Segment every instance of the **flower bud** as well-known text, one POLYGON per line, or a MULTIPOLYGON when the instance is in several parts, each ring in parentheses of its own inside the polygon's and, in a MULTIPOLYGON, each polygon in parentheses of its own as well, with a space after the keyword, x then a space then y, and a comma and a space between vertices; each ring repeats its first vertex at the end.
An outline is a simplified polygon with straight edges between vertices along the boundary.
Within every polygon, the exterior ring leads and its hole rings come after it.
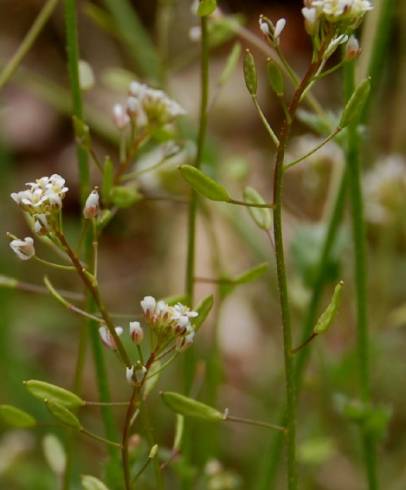
POLYGON ((43 236, 49 233, 49 226, 47 218, 48 217, 44 214, 39 214, 34 216, 34 231, 39 235, 43 236))
MULTIPOLYGON (((99 328, 99 334, 102 341, 105 346, 111 350, 112 350, 116 351, 117 347, 115 340, 108 329, 104 326, 103 326, 99 328)), ((119 326, 115 328, 115 330, 118 336, 122 335, 123 331, 123 327, 119 326)))
POLYGON ((350 61, 354 60, 358 58, 361 52, 361 47, 360 49, 359 43, 356 37, 354 36, 350 36, 349 40, 346 46, 345 53, 344 57, 345 61, 350 61))
POLYGON ((304 17, 305 21, 305 28, 307 32, 309 35, 313 35, 315 33, 317 25, 317 12, 315 8, 311 8, 306 7, 302 8, 302 13, 304 17))
POLYGON ((282 32, 286 25, 286 20, 285 18, 281 18, 276 22, 274 32, 274 38, 275 42, 279 42, 279 38, 282 32))
POLYGON ((136 321, 134 321, 129 323, 130 331, 130 336, 133 342, 138 345, 141 344, 144 338, 144 332, 140 324, 140 322, 136 321))
POLYGON ((113 120, 118 129, 123 129, 129 124, 130 120, 130 119, 124 107, 120 104, 115 104, 113 108, 113 120))
POLYGON ((87 219, 91 219, 96 218, 99 212, 100 208, 100 203, 99 194, 96 188, 89 195, 87 198, 83 211, 83 216, 87 219))
POLYGON ((147 320, 150 320, 155 311, 156 303, 156 301, 154 297, 150 296, 145 296, 141 303, 140 303, 143 310, 145 316, 147 320))
POLYGON ((29 237, 25 237, 23 240, 19 239, 15 239, 10 242, 10 248, 12 249, 19 259, 24 261, 31 259, 35 255, 35 251, 33 238, 29 237))
POLYGON ((133 384, 134 366, 130 366, 132 367, 126 367, 126 379, 129 384, 133 384))

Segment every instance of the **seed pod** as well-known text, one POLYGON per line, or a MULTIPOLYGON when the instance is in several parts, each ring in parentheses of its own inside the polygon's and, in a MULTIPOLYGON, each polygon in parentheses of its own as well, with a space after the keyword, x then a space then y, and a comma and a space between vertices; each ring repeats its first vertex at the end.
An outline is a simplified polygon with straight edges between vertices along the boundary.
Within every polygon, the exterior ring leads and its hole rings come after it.
POLYGON ((56 385, 37 380, 29 380, 23 382, 30 393, 34 396, 44 401, 55 402, 68 407, 76 408, 85 405, 85 401, 74 393, 56 385))
POLYGON ((243 65, 244 77, 246 85, 248 91, 252 96, 256 96, 257 90, 257 78, 255 62, 254 58, 252 54, 248 49, 244 56, 243 65))
MULTIPOLYGON (((266 231, 270 229, 272 225, 272 217, 270 209, 266 208, 248 207, 248 210, 252 218, 257 225, 257 226, 266 231)), ((265 200, 262 197, 254 188, 250 187, 246 187, 244 191, 244 201, 248 204, 266 204, 265 200)))
POLYGON ((196 168, 190 165, 181 165, 179 168, 183 178, 187 181, 196 192, 211 200, 226 202, 230 200, 230 197, 227 190, 219 183, 196 168))
POLYGON ((105 484, 95 477, 94 476, 86 475, 82 475, 81 478, 81 482, 83 489, 84 490, 108 490, 108 488, 105 484))
POLYGON ((0 405, 0 418, 8 425, 14 427, 23 428, 27 428, 34 427, 37 423, 36 419, 28 413, 14 406, 10 405, 0 405))
POLYGON ((142 195, 136 187, 131 186, 115 186, 111 189, 110 196, 111 202, 115 205, 120 208, 127 208, 131 206, 142 199, 142 195))
POLYGON ((162 392, 161 396, 164 402, 170 409, 179 414, 184 416, 201 419, 212 422, 216 422, 224 420, 223 414, 216 409, 212 407, 175 392, 162 392))
POLYGON ((268 58, 267 63, 267 69, 268 79, 271 86, 273 90, 278 97, 282 97, 284 94, 284 80, 283 75, 278 65, 270 58, 268 58))
POLYGON ((52 470, 56 475, 63 475, 66 468, 66 455, 65 450, 63 446, 58 437, 53 434, 49 433, 44 436, 42 442, 42 446, 45 458, 48 464, 52 470))
POLYGON ((341 300, 343 283, 341 280, 336 286, 333 293, 330 303, 324 311, 320 316, 313 330, 314 334, 320 334, 324 333, 329 329, 333 322, 336 316, 341 300))
POLYGON ((370 77, 362 81, 356 88, 346 105, 342 114, 339 124, 339 128, 344 128, 350 124, 351 122, 359 117, 361 113, 369 95, 370 89, 370 77))
POLYGON ((64 406, 59 403, 53 402, 45 399, 45 403, 48 409, 51 414, 65 425, 70 427, 74 429, 81 430, 82 428, 81 424, 78 418, 68 409, 64 406))

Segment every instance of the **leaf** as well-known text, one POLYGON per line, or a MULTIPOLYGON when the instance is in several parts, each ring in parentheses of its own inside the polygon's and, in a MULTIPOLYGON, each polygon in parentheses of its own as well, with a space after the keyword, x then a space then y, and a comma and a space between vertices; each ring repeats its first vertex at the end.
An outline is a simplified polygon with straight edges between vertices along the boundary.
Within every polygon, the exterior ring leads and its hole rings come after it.
POLYGON ((23 382, 30 393, 34 396, 44 401, 46 400, 51 402, 55 402, 68 407, 76 408, 85 405, 85 401, 81 399, 78 395, 61 387, 45 382, 37 380, 29 380, 23 382))
POLYGON ((112 203, 116 206, 120 208, 127 208, 131 206, 142 199, 142 195, 136 187, 124 186, 114 186, 111 190, 110 195, 110 199, 112 203))
POLYGON ((74 429, 81 430, 82 428, 81 424, 78 418, 68 409, 65 406, 58 403, 47 400, 44 401, 48 409, 51 414, 65 425, 70 427, 74 429))
POLYGON ((197 12, 198 15, 202 17, 207 16, 213 13, 217 7, 217 3, 216 0, 200 0, 197 12))
POLYGON ((254 58, 252 54, 248 49, 244 56, 243 64, 243 68, 245 83, 248 91, 252 96, 256 96, 257 90, 257 78, 255 62, 254 58))
POLYGON ((330 303, 324 311, 320 316, 313 330, 314 334, 320 334, 324 333, 329 329, 333 322, 336 316, 339 307, 341 302, 342 293, 343 281, 340 281, 336 286, 333 293, 330 303))
POLYGON ((203 300, 196 309, 197 313, 198 311, 198 316, 194 319, 193 324, 195 331, 198 331, 205 320, 209 314, 213 306, 214 300, 214 296, 210 295, 203 300))
POLYGON ((278 97, 282 97, 284 94, 284 78, 282 73, 277 63, 275 63, 270 57, 267 61, 267 69, 268 79, 273 90, 278 97))
POLYGON ((0 406, 0 417, 7 425, 15 427, 23 428, 27 428, 34 427, 37 423, 36 419, 28 413, 14 406, 5 404, 0 406))
POLYGON ((262 276, 268 271, 269 265, 267 262, 263 262, 249 269, 243 273, 233 279, 232 280, 234 284, 243 284, 255 281, 262 276))
POLYGON ((208 176, 198 169, 190 165, 181 165, 179 169, 183 177, 191 186, 198 193, 211 200, 227 202, 231 199, 225 187, 215 181, 215 180, 208 176))
POLYGON ((347 103, 342 114, 339 124, 339 127, 344 128, 350 124, 351 122, 359 117, 369 95, 370 90, 371 86, 370 81, 370 77, 362 81, 356 88, 347 103))
MULTIPOLYGON (((272 225, 272 216, 271 212, 269 208, 264 208, 248 207, 248 211, 253 219, 257 226, 266 231, 270 229, 272 225)), ((266 204, 266 202, 258 192, 253 188, 249 186, 245 188, 243 196, 244 196, 244 201, 248 204, 266 204)))
POLYGON ((196 418, 212 422, 224 421, 224 415, 216 409, 210 406, 175 392, 162 392, 161 396, 165 404, 176 413, 188 417, 196 418))
POLYGON ((225 85, 231 76, 235 69, 239 60, 241 53, 241 44, 238 42, 236 42, 230 52, 228 56, 223 70, 220 76, 218 81, 219 85, 225 85))
POLYGON ((84 490, 108 490, 108 487, 101 481, 95 477, 94 476, 86 475, 82 475, 81 478, 81 483, 84 490))
POLYGON ((48 434, 44 436, 42 441, 42 445, 45 458, 48 464, 54 473, 58 475, 62 475, 64 473, 66 465, 66 456, 64 448, 59 439, 53 434, 48 434))

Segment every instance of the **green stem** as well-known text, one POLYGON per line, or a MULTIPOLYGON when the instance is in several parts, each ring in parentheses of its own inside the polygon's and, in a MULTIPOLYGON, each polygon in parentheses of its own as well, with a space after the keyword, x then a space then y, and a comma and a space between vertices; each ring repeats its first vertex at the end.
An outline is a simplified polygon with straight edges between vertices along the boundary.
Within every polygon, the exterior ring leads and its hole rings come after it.
MULTIPOLYGON (((72 115, 81 120, 83 119, 83 106, 82 97, 79 80, 79 55, 78 38, 77 15, 77 9, 76 0, 65 0, 65 16, 66 36, 68 64, 72 102, 72 115)), ((80 185, 82 202, 84 202, 90 190, 90 177, 87 152, 80 145, 76 145, 76 150, 79 168, 80 185)))
MULTIPOLYGON (((349 187, 352 209, 352 227, 353 231, 355 288, 356 298, 357 333, 357 354, 359 377, 360 395, 362 400, 367 403, 370 401, 369 345, 368 332, 367 301, 367 250, 361 181, 360 143, 357 131, 357 122, 350 124, 347 130, 347 146, 346 157, 349 176, 349 187)), ((378 481, 376 463, 376 450, 374 442, 368 434, 361 432, 369 490, 378 490, 378 481)), ((346 101, 350 98, 355 88, 355 71, 353 63, 347 63, 344 72, 344 80, 346 101)))
POLYGON ((0 74, 0 91, 13 75, 33 45, 55 8, 59 0, 48 0, 44 5, 40 12, 15 53, 6 65, 0 74))
POLYGON ((279 145, 279 141, 278 138, 271 127, 269 123, 260 106, 256 96, 252 96, 253 101, 260 118, 265 128, 276 147, 277 149, 279 145))
MULTIPOLYGON (((315 323, 317 319, 318 310, 323 295, 323 291, 327 281, 328 270, 327 266, 342 218, 344 206, 346 186, 346 173, 343 173, 339 187, 336 195, 332 212, 327 225, 326 234, 322 246, 315 274, 315 279, 312 293, 302 327, 301 338, 303 343, 310 336, 315 323)), ((268 457, 264 458, 263 470, 260 474, 260 478, 257 487, 258 490, 267 490, 275 488, 275 482, 282 449, 283 438, 279 434, 275 434, 272 441, 268 457)), ((298 352, 295 358, 295 367, 294 365, 296 391, 299 395, 305 369, 312 349, 305 349, 298 352)), ((278 418, 279 424, 286 424, 286 408, 282 407, 278 418)))
POLYGON ((282 426, 277 425, 262 421, 259 421, 251 419, 236 416, 232 416, 227 414, 224 420, 234 422, 241 423, 258 427, 266 428, 271 429, 278 431, 282 433, 286 433, 286 428, 282 426))

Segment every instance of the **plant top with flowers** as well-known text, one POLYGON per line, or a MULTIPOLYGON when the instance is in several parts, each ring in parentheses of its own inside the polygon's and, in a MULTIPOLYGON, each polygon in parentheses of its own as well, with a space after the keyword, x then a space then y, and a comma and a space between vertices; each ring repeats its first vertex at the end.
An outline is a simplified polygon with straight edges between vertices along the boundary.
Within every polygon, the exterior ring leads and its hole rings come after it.
MULTIPOLYGON (((200 115, 195 160, 181 163, 178 174, 191 188, 188 209, 186 281, 185 295, 160 300, 148 294, 139 300, 141 317, 134 315, 126 328, 118 324, 104 302, 98 279, 98 245, 100 236, 106 226, 122 208, 126 208, 149 196, 140 191, 140 174, 153 171, 182 151, 176 124, 186 111, 163 91, 135 80, 129 85, 126 102, 114 104, 112 118, 119 135, 116 159, 106 157, 102 162, 93 148, 89 127, 78 114, 73 118, 77 145, 93 161, 100 174, 99 181, 82 202, 82 232, 88 247, 72 246, 65 233, 63 225, 63 202, 68 190, 63 177, 55 174, 26 184, 26 189, 10 195, 26 217, 34 237, 60 257, 61 262, 56 263, 39 256, 32 236, 20 239, 10 234, 10 247, 20 260, 36 260, 48 267, 75 272, 86 291, 86 304, 72 303, 45 275, 44 283, 49 293, 69 311, 87 319, 93 340, 96 331, 96 354, 99 345, 114 353, 131 388, 129 399, 125 403, 108 400, 101 391, 100 405, 105 406, 124 405, 125 412, 120 441, 92 433, 82 425, 76 410, 99 403, 84 400, 75 392, 43 381, 31 380, 26 382, 27 389, 45 403, 51 414, 65 426, 120 450, 122 472, 117 480, 108 484, 127 490, 137 488, 137 480, 153 459, 156 470, 156 486, 163 489, 162 472, 184 449, 187 461, 191 443, 183 445, 185 416, 218 423, 228 421, 243 423, 275 430, 281 444, 275 446, 276 460, 280 446, 285 445, 287 464, 287 489, 298 489, 297 452, 297 402, 306 361, 305 352, 318 336, 326 333, 334 321, 342 299, 343 281, 338 282, 324 311, 310 322, 296 347, 292 326, 283 229, 283 186, 286 173, 333 140, 343 147, 354 164, 360 119, 370 91, 369 77, 354 85, 353 66, 360 53, 356 30, 372 6, 369 0, 305 0, 302 9, 304 28, 310 37, 312 51, 307 68, 302 76, 297 75, 283 53, 281 40, 288 25, 284 18, 273 21, 262 14, 259 19, 260 39, 256 39, 256 45, 269 47, 273 55, 267 61, 267 74, 270 87, 281 106, 282 120, 279 128, 273 128, 258 100, 258 79, 254 55, 247 48, 243 61, 243 71, 246 87, 270 140, 274 154, 272 187, 273 198, 270 204, 252 187, 246 187, 242 199, 233 198, 224 186, 201 170, 208 122, 208 113, 217 96, 209 98, 209 39, 214 25, 229 20, 213 0, 201 0, 192 6, 199 19, 198 35, 192 34, 201 42, 201 88, 200 115), (258 229, 270 239, 272 258, 276 265, 283 344, 285 401, 278 425, 237 417, 196 400, 190 394, 190 385, 184 394, 167 391, 161 393, 162 400, 177 416, 173 449, 163 455, 157 450, 161 443, 152 435, 145 462, 135 461, 130 450, 134 427, 143 416, 148 417, 146 402, 162 371, 185 352, 185 380, 195 375, 196 366, 190 352, 199 330, 209 314, 213 304, 213 296, 206 297, 198 306, 194 306, 196 218, 204 199, 247 208, 258 229), (327 114, 311 91, 315 84, 343 66, 348 75, 345 105, 340 114, 327 114), (287 161, 286 149, 302 103, 310 110, 299 113, 301 120, 320 133, 322 141, 305 154, 292 161, 287 161), (138 171, 137 159, 147 143, 158 150, 158 162, 145 170, 138 171)), ((375 437, 370 422, 376 416, 369 391, 367 326, 362 318, 359 322, 360 384, 362 416, 356 419, 361 431, 369 490, 376 490, 375 437)), ((234 278, 217 278, 221 298, 236 286, 256 279, 266 271, 262 264, 234 278)), ((359 210, 359 175, 349 169, 354 211, 359 210)), ((357 276, 358 311, 362 311, 362 280, 357 276)), ((362 226, 362 214, 354 212, 354 230, 362 226)), ((226 72, 237 59, 233 50, 226 72)), ((193 480, 184 478, 185 488, 191 488, 193 480)), ((218 84, 220 88, 227 77, 223 75, 218 84)), ((326 237, 326 249, 332 245, 326 237)), ((341 186, 347 185, 343 174, 341 186)), ((322 275, 324 255, 320 269, 322 275)))

